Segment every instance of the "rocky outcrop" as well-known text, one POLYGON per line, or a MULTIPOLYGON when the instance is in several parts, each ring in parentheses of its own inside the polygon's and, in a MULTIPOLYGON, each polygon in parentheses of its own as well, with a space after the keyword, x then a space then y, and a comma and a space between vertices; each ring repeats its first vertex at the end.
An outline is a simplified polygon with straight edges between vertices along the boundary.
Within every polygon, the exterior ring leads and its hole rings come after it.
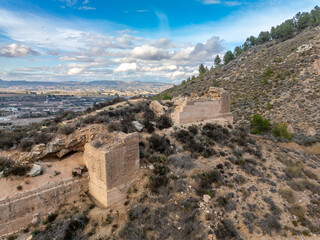
POLYGON ((165 114, 165 111, 164 106, 163 106, 156 100, 155 100, 151 102, 149 107, 150 107, 151 110, 155 113, 157 117, 159 117, 165 114))

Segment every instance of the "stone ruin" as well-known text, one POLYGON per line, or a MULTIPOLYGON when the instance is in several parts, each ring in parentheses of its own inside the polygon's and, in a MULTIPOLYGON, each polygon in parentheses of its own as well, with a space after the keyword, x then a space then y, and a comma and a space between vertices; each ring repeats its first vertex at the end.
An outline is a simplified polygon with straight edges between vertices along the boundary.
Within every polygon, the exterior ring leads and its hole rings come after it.
POLYGON ((106 145, 96 148, 94 142, 92 142, 85 144, 84 161, 88 169, 89 175, 89 194, 106 207, 114 204, 126 198, 126 195, 125 191, 127 187, 134 179, 139 169, 139 137, 137 133, 127 135, 122 133, 118 133, 115 135, 109 136, 109 139, 103 139, 106 145))
MULTIPOLYGON (((44 218, 48 213, 57 211, 61 204, 72 202, 77 199, 82 194, 88 193, 103 206, 106 207, 119 203, 126 198, 126 191, 137 175, 139 168, 139 137, 137 133, 127 134, 120 132, 115 132, 111 134, 102 132, 94 137, 90 137, 91 141, 88 140, 84 145, 83 153, 78 159, 78 164, 87 166, 88 173, 81 174, 81 177, 73 177, 70 171, 69 176, 59 180, 53 179, 31 190, 22 192, 0 199, 0 237, 13 232, 23 229, 29 225, 35 217, 40 218, 44 218)), ((5 178, 0 180, 7 181, 5 178)))
POLYGON ((181 99, 175 102, 176 108, 172 116, 173 121, 179 125, 186 124, 190 124, 208 120, 215 121, 222 123, 226 123, 233 124, 233 117, 230 111, 230 93, 221 88, 211 87, 210 88, 207 94, 199 97, 189 97, 181 99))

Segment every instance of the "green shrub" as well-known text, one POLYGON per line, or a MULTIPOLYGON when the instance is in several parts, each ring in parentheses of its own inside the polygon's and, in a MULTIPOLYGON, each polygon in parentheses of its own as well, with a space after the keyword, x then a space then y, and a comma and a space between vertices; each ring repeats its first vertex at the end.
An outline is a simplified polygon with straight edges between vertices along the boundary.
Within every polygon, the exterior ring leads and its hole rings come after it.
POLYGON ((273 108, 273 106, 269 101, 266 106, 266 109, 269 110, 273 108))
POLYGON ((270 66, 269 65, 263 74, 263 77, 269 78, 273 73, 273 72, 270 66))
POLYGON ((257 114, 254 114, 250 122, 251 126, 251 133, 254 134, 261 134, 270 130, 270 121, 268 119, 264 119, 261 115, 257 114))
POLYGON ((291 132, 290 134, 287 129, 287 125, 286 123, 282 124, 279 124, 277 123, 273 125, 272 132, 273 136, 286 139, 289 140, 293 139, 292 138, 291 132))

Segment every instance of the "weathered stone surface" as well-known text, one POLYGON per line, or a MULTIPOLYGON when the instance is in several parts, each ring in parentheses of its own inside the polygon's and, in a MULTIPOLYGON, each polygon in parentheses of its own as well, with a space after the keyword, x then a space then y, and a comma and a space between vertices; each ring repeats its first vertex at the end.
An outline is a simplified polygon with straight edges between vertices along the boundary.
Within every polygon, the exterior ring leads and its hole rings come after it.
POLYGON ((32 221, 30 222, 35 225, 35 224, 39 224, 40 223, 40 219, 39 214, 34 214, 33 217, 32 221))
POLYGON ((205 203, 208 203, 209 202, 211 198, 210 195, 205 194, 204 196, 203 194, 203 199, 205 203))
POLYGON ((72 202, 76 199, 78 199, 80 193, 88 191, 88 181, 87 177, 79 178, 74 178, 62 179, 61 181, 43 185, 42 187, 17 194, 13 197, 2 199, 0 201, 0 237, 4 234, 18 230, 22 228, 26 228, 33 220, 35 214, 39 214, 39 218, 45 217, 48 213, 57 211, 62 203, 72 202))
POLYGON ((137 130, 137 131, 141 132, 144 126, 140 123, 137 121, 133 121, 132 124, 137 130))
POLYGON ((93 146, 92 142, 85 144, 84 161, 88 169, 90 178, 89 185, 89 193, 104 206, 109 206, 117 203, 126 198, 126 194, 125 190, 127 185, 133 181, 139 169, 139 137, 137 133, 129 134, 127 135, 123 133, 116 133, 116 134, 105 137, 106 143, 103 147, 97 148, 93 146))
POLYGON ((156 116, 160 117, 160 116, 165 114, 165 111, 163 106, 156 100, 152 101, 150 104, 150 108, 156 115, 156 116))
POLYGON ((33 168, 32 166, 31 170, 26 174, 31 177, 35 177, 38 176, 42 174, 43 170, 42 166, 35 164, 33 164, 33 168))
POLYGON ((227 121, 232 124, 233 122, 233 117, 230 111, 230 94, 224 90, 220 88, 211 87, 207 95, 202 97, 192 98, 179 99, 175 104, 177 106, 174 113, 172 115, 172 119, 178 124, 186 124, 195 123, 201 121, 211 120, 218 119, 223 119, 227 121))
POLYGON ((66 148, 62 149, 56 153, 56 156, 59 158, 61 158, 70 152, 72 151, 69 149, 64 149, 66 148))

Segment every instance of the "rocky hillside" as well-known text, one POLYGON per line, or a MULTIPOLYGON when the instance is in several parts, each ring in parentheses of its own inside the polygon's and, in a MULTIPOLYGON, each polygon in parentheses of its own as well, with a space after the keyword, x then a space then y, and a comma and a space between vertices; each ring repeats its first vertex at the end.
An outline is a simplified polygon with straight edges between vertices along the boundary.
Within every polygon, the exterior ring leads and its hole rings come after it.
POLYGON ((222 87, 231 92, 232 98, 232 111, 235 117, 235 122, 247 124, 254 113, 259 113, 268 118, 273 122, 287 123, 290 131, 294 133, 294 139, 302 143, 308 144, 320 140, 320 76, 320 37, 319 33, 320 27, 307 29, 297 35, 293 38, 282 42, 270 42, 256 46, 243 53, 238 57, 226 65, 216 68, 193 80, 167 90, 165 93, 171 94, 175 97, 182 95, 200 95, 208 91, 209 87, 215 85, 222 87))
POLYGON ((178 127, 172 125, 169 115, 173 107, 172 102, 166 101, 163 105, 144 99, 119 102, 80 118, 63 121, 64 130, 57 132, 52 140, 33 147, 27 155, 18 149, 0 152, 3 156, 21 164, 3 167, 6 179, 11 181, 24 176, 14 176, 18 168, 37 159, 55 158, 63 163, 66 157, 76 152, 81 153, 83 142, 96 141, 95 137, 97 133, 120 131, 125 133, 139 131, 140 143, 140 170, 138 176, 127 192, 127 199, 115 206, 102 208, 86 195, 81 195, 78 201, 61 206, 59 210, 36 224, 32 224, 22 232, 11 235, 10 239, 73 239, 219 239, 314 239, 318 239, 320 232, 320 201, 319 156, 305 152, 303 147, 293 143, 281 143, 250 135, 245 129, 231 126, 223 127, 212 123, 178 127), (27 161, 26 156, 35 156, 27 161))

